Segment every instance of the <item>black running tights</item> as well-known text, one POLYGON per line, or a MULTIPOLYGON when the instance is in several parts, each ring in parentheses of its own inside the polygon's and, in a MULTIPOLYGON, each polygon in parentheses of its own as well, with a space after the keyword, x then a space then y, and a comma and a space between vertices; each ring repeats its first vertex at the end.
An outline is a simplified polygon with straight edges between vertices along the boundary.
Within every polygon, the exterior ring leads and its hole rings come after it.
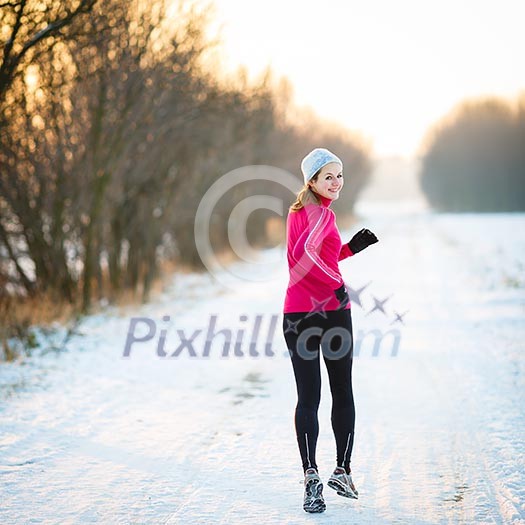
POLYGON ((295 425, 298 444, 304 470, 317 467, 315 455, 319 431, 318 414, 321 393, 320 348, 328 373, 332 400, 331 421, 336 443, 337 457, 337 465, 349 470, 354 438, 355 412, 352 384, 353 340, 351 310, 344 310, 303 313, 284 313, 283 330, 293 367, 297 390, 298 400, 295 412, 295 425))

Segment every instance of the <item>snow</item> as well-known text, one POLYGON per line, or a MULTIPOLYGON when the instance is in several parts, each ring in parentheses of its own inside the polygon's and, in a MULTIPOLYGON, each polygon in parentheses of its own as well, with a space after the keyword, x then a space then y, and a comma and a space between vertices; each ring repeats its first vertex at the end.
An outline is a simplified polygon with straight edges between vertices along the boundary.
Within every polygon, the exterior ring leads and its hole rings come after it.
MULTIPOLYGON (((281 246, 261 253, 254 278, 252 265, 236 264, 235 272, 219 281, 206 274, 178 275, 158 300, 141 308, 113 309, 85 318, 63 351, 43 352, 21 363, 0 364, 0 425, 1 523, 138 523, 143 524, 214 523, 337 524, 350 523, 525 523, 525 380, 525 272, 525 214, 435 214, 415 206, 375 205, 360 206, 361 220, 343 239, 365 225, 376 233, 381 242, 340 264, 345 279, 355 289, 368 285, 352 307, 354 334, 360 346, 354 361, 353 375, 357 417, 352 469, 360 500, 345 500, 325 485, 335 461, 335 444, 330 425, 330 394, 324 365, 317 458, 325 487, 326 513, 309 517, 302 509, 302 473, 294 430, 295 385, 282 334, 282 305, 287 278, 285 254, 281 246), (129 357, 122 357, 132 318, 149 318, 156 331, 151 340, 132 344, 129 357), (221 356, 225 335, 214 338, 209 357, 201 357, 210 320, 216 315, 216 330, 229 329, 233 333, 228 357, 221 356), (256 357, 249 355, 249 345, 257 315, 261 318, 256 357), (193 338, 194 358, 186 345, 175 358, 171 356, 184 339, 193 338), (235 355, 233 345, 241 330, 245 331, 240 357, 235 355), (370 334, 385 335, 375 357, 370 334), (273 323, 276 329, 267 355, 264 347, 273 323), (384 302, 384 312, 372 310, 375 298, 384 302), (394 322, 394 312, 405 313, 404 324, 394 322), (400 344, 396 355, 390 344, 397 334, 400 344), (162 336, 166 357, 156 354, 162 336)), ((136 337, 148 334, 144 322, 136 337)))

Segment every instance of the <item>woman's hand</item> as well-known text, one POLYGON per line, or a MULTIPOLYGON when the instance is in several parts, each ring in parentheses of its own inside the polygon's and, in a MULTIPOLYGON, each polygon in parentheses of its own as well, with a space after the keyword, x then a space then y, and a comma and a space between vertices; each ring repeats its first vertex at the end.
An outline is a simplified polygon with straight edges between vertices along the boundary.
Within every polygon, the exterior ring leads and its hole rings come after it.
POLYGON ((371 245, 378 242, 378 240, 374 233, 369 230, 364 228, 355 234, 352 238, 348 243, 348 245, 353 254, 357 253, 361 251, 371 245))
POLYGON ((343 309, 347 306, 350 301, 350 300, 345 284, 343 283, 338 289, 334 290, 334 292, 340 304, 340 308, 343 309))

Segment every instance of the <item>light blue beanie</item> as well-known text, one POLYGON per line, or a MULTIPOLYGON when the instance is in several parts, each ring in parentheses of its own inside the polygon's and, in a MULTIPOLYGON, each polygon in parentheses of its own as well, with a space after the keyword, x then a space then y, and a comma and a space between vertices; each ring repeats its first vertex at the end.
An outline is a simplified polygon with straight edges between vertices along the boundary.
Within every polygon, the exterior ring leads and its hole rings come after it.
POLYGON ((324 148, 316 148, 304 157, 301 163, 301 168, 304 178, 305 184, 312 179, 312 178, 321 168, 330 163, 337 162, 343 167, 343 163, 335 154, 324 148))

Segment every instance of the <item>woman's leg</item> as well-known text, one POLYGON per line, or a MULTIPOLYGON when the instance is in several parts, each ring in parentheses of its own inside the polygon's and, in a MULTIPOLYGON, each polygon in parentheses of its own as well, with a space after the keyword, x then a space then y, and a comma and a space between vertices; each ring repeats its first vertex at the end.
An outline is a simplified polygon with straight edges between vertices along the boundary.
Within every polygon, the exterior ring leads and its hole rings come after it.
POLYGON ((295 425, 298 444, 304 472, 309 468, 317 468, 315 454, 319 431, 318 416, 318 409, 320 401, 321 389, 320 360, 319 354, 320 336, 310 335, 305 342, 305 348, 301 349, 301 342, 300 337, 311 324, 303 313, 284 314, 283 327, 284 335, 291 358, 296 383, 298 399, 295 412, 295 425))
POLYGON ((343 467, 347 473, 350 472, 350 464, 354 438, 355 416, 355 409, 352 385, 353 339, 352 319, 350 310, 326 312, 328 316, 328 324, 333 330, 328 335, 324 332, 325 338, 329 343, 328 347, 323 349, 323 357, 327 368, 332 396, 332 406, 331 421, 336 442, 337 456, 337 465, 343 467), (343 334, 345 338, 341 337, 338 333, 343 334))

